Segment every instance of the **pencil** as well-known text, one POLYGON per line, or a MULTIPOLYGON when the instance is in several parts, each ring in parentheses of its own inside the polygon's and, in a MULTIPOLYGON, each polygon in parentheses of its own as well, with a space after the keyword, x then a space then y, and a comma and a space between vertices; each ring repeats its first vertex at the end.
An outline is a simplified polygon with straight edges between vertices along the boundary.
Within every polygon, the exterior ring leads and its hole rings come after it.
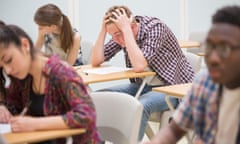
POLYGON ((27 112, 28 111, 28 107, 31 105, 31 101, 29 101, 24 108, 20 114, 20 116, 24 116, 27 112))

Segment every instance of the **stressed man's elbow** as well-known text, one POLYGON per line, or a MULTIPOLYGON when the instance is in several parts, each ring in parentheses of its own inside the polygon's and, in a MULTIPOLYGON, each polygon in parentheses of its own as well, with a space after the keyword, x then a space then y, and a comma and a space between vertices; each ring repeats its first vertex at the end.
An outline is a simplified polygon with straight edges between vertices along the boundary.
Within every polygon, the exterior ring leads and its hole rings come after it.
POLYGON ((147 65, 142 64, 138 64, 140 65, 133 67, 133 71, 136 72, 142 72, 146 70, 147 65))

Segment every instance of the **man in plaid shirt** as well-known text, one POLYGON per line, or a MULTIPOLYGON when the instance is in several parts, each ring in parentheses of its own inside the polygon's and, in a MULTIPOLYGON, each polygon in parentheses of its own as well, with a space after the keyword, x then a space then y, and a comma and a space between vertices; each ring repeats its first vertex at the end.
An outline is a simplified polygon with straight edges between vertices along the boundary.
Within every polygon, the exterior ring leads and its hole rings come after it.
POLYGON ((201 144, 240 144, 240 69, 239 65, 240 61, 240 6, 227 6, 220 9, 213 15, 212 20, 213 24, 207 36, 205 44, 205 60, 209 71, 203 71, 197 75, 192 87, 174 114, 173 118, 169 126, 159 132, 159 133, 152 141, 144 144, 175 144, 189 129, 193 129, 195 134, 194 143, 201 144))
MULTIPOLYGON (((183 83, 187 83, 192 81, 194 75, 193 70, 180 48, 177 40, 173 33, 166 24, 165 24, 157 18, 145 16, 133 16, 130 10, 125 6, 112 6, 105 14, 103 21, 101 30, 92 51, 92 57, 91 62, 93 66, 97 66, 104 62, 109 60, 117 53, 122 50, 124 50, 126 66, 132 68, 136 72, 141 72, 146 70, 150 70, 156 72, 156 76, 144 89, 139 99, 143 105, 144 109, 140 131, 139 136, 139 140, 141 140, 144 134, 146 124, 151 113, 155 112, 159 112, 169 109, 165 101, 165 95, 157 92, 152 92, 151 88, 155 86, 169 85, 183 83), (104 43, 107 33, 111 35, 112 39, 108 42, 104 43)), ((103 90, 124 92, 131 95, 135 95, 141 83, 141 79, 131 79, 131 84, 120 85, 103 90)), ((172 98, 172 103, 176 106, 177 104, 177 100, 172 98)))

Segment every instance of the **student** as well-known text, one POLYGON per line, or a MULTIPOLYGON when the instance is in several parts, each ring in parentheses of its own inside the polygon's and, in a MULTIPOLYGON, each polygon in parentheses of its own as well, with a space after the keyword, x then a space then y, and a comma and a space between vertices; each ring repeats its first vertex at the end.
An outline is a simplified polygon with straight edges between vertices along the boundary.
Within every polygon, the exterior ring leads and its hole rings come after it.
MULTIPOLYGON (((5 81, 1 75, 0 80, 0 95, 2 102, 6 105, 0 105, 0 123, 10 123, 13 132, 44 130, 74 128, 82 128, 86 129, 86 133, 79 135, 73 137, 73 143, 76 144, 82 143, 83 144, 94 142, 99 139, 96 129, 96 114, 93 102, 92 101, 81 78, 70 65, 60 60, 58 56, 55 55, 50 57, 45 56, 34 48, 32 41, 26 33, 19 27, 12 25, 8 25, 0 28, 0 66, 11 78, 11 83, 8 89, 3 87, 5 81), (26 106, 28 108, 26 116, 18 116, 26 106)), ((64 143, 65 139, 59 139, 55 142, 59 144, 64 143)), ((53 143, 52 141, 47 144, 53 143)))
POLYGON ((82 61, 80 45, 80 36, 76 29, 73 29, 67 16, 63 14, 59 8, 56 5, 52 4, 48 4, 41 6, 36 12, 34 18, 34 20, 38 26, 38 37, 35 46, 40 49, 44 46, 45 46, 45 52, 48 54, 55 54, 55 53, 59 54, 61 59, 66 61, 71 65, 82 65, 82 61))
MULTIPOLYGON (((157 18, 145 16, 133 16, 130 10, 125 6, 113 6, 106 12, 103 20, 102 27, 97 40, 93 48, 92 53, 91 62, 93 66, 97 66, 110 59, 118 52, 122 50, 125 54, 125 58, 126 66, 132 68, 136 72, 141 72, 149 69, 153 71, 157 74, 150 83, 150 84, 145 87, 139 99, 143 105, 144 109, 139 136, 139 140, 142 139, 148 119, 151 113, 155 112, 159 112, 169 109, 165 101, 165 96, 157 92, 152 92, 151 88, 155 86, 170 85, 174 84, 191 82, 193 77, 193 69, 187 61, 180 48, 177 39, 167 25, 162 22, 157 18), (112 39, 104 45, 105 38, 107 33, 111 35, 112 39)), ((131 84, 129 84, 108 88, 103 90, 126 92, 131 95, 135 95, 141 84, 141 79, 131 79, 131 84)), ((177 100, 173 98, 172 102, 176 107, 177 103, 177 100)))
POLYGON ((166 144, 175 143, 186 133, 188 129, 193 129, 196 137, 196 143, 213 144, 213 143, 220 144, 240 144, 240 69, 239 65, 240 61, 240 6, 227 6, 220 9, 212 16, 212 26, 207 36, 205 44, 205 60, 207 65, 208 71, 202 72, 198 74, 189 93, 185 96, 184 100, 180 105, 174 114, 173 119, 170 123, 170 125, 160 131, 154 139, 150 142, 144 144, 166 144))

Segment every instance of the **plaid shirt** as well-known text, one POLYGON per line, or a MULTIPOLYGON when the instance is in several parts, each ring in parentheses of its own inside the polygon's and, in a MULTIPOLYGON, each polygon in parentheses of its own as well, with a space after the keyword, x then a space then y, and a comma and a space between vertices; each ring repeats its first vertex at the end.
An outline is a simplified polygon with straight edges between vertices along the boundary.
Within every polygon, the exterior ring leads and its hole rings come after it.
MULTIPOLYGON (((180 48, 177 40, 173 32, 169 29, 167 25, 163 23, 158 19, 153 17, 141 16, 135 16, 136 21, 140 23, 140 28, 138 32, 136 41, 148 63, 148 65, 153 71, 157 73, 158 78, 166 84, 175 84, 191 82, 193 78, 194 74, 193 70, 180 48)), ((106 61, 110 60, 116 53, 123 49, 125 55, 126 67, 132 67, 131 63, 126 50, 116 43, 111 39, 105 46, 104 52, 105 60, 106 61)), ((137 82, 141 82, 138 79, 137 82)))
MULTIPOLYGON (((75 71, 71 66, 61 63, 58 56, 52 56, 48 61, 43 69, 43 73, 46 77, 45 90, 45 95, 43 107, 44 115, 46 116, 57 115, 61 115, 65 123, 71 128, 84 128, 88 131, 84 134, 73 136, 73 144, 81 144, 92 143, 92 141, 98 141, 98 134, 96 128, 96 114, 94 105, 81 78, 75 71)), ((26 79, 22 80, 13 79, 9 88, 6 92, 5 103, 8 108, 12 114, 19 114, 27 103, 29 101, 30 89, 32 85, 32 77, 29 75, 26 79)), ((65 143, 65 139, 58 139, 57 142, 59 144, 65 143)))
MULTIPOLYGON (((175 121, 178 125, 184 129, 193 129, 194 127, 194 132, 198 139, 202 141, 206 144, 213 144, 214 142, 215 137, 217 129, 218 117, 219 103, 221 98, 222 88, 223 87, 218 84, 214 83, 206 71, 205 71, 198 74, 195 79, 192 87, 186 96, 185 96, 183 101, 175 112, 173 117, 175 121)), ((240 129, 238 129, 238 141, 236 137, 236 143, 239 144, 239 131, 240 129)), ((239 127, 240 125, 240 120, 239 122, 239 127)))

